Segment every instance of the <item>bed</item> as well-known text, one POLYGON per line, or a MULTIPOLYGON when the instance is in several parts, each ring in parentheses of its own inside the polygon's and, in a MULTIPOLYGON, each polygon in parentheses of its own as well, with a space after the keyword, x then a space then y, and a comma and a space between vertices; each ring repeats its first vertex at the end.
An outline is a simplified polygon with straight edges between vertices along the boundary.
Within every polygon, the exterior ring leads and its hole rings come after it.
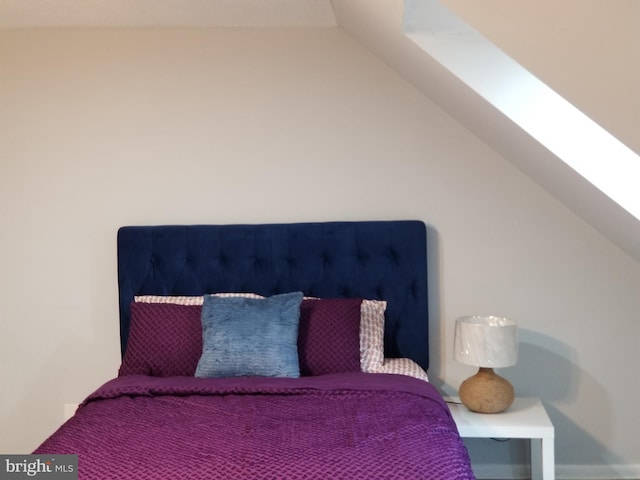
POLYGON ((78 454, 80 479, 389 479, 473 479, 469 458, 445 402, 428 380, 429 353, 426 226, 420 221, 371 221, 246 225, 132 226, 118 230, 117 251, 122 364, 117 375, 88 396, 72 417, 38 447, 34 453, 78 454))

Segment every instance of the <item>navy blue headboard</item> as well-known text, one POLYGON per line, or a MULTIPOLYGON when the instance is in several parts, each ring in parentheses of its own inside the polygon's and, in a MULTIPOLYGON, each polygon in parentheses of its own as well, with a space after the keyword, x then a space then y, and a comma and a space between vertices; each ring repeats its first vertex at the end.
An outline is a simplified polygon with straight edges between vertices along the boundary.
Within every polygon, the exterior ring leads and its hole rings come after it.
POLYGON ((428 366, 428 330, 426 228, 421 221, 372 221, 247 225, 136 226, 122 227, 118 233, 118 269, 121 346, 122 352, 126 350, 130 321, 130 305, 135 295, 197 295, 220 292, 251 292, 267 296, 292 291, 302 291, 305 295, 329 298, 344 297, 383 299, 388 301, 385 330, 385 352, 387 357, 405 357, 413 359, 426 370, 428 366))

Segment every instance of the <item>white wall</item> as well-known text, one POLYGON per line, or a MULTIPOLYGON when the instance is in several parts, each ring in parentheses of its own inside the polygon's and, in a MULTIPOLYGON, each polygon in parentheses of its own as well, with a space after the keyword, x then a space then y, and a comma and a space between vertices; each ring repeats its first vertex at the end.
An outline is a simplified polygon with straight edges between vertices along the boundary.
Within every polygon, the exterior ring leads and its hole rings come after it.
MULTIPOLYGON (((64 403, 77 402, 116 373, 119 361, 115 250, 116 228, 126 224, 261 222, 417 218, 431 224, 433 347, 431 378, 448 394, 473 370, 452 361, 451 344, 454 318, 467 313, 493 313, 511 316, 520 323, 522 344, 519 365, 504 370, 520 394, 542 396, 557 427, 558 463, 640 464, 635 442, 640 423, 635 409, 640 392, 633 380, 639 359, 640 265, 576 217, 338 29, 288 30, 152 30, 0 31, 0 453, 29 452, 60 424, 64 403)), ((504 463, 524 461, 522 444, 469 445, 477 461, 504 463)))

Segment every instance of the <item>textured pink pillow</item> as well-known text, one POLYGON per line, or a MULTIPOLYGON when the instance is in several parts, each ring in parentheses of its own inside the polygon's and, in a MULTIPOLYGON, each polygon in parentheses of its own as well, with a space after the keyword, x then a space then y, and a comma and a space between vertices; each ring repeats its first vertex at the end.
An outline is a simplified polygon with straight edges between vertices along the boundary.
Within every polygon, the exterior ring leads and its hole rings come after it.
POLYGON ((193 376, 202 352, 202 341, 201 306, 189 306, 166 303, 135 303, 131 303, 131 326, 126 350, 119 372, 119 376, 139 374, 159 377, 178 376, 193 376))
POLYGON ((300 318, 298 338, 298 348, 301 376, 315 376, 324 374, 357 371, 361 371, 360 358, 360 320, 362 299, 304 299, 300 308, 300 318))

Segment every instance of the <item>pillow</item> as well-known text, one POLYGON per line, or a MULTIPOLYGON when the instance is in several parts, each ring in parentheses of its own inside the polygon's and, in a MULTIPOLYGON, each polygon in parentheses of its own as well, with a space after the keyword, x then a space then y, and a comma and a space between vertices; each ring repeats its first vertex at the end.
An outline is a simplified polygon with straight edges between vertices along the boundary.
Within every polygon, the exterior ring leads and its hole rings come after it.
POLYGON ((398 374, 412 377, 429 382, 428 375, 417 363, 410 359, 406 358, 386 358, 381 366, 374 372, 369 373, 377 373, 398 374))
MULTIPOLYGON (((149 295, 134 296, 134 301, 138 303, 167 303, 183 305, 192 305, 203 306, 204 295, 196 296, 171 296, 149 295)), ((225 297, 236 297, 259 298, 263 298, 265 297, 252 293, 215 293, 214 296, 225 297)))
POLYGON ((162 303, 131 303, 131 326, 125 354, 118 373, 119 376, 138 374, 163 377, 172 376, 193 376, 202 351, 202 329, 200 317, 202 307, 162 303))
POLYGON ((297 343, 300 312, 300 307, 303 297, 302 292, 293 292, 264 298, 205 296, 202 311, 203 346, 202 353, 195 372, 195 377, 236 377, 245 376, 300 377, 297 343))
MULTIPOLYGON (((193 376, 202 353, 202 329, 201 314, 204 297, 170 296, 137 296, 131 306, 131 328, 126 352, 118 376, 138 374, 154 376, 193 376)), ((420 366, 409 359, 384 359, 382 347, 384 328, 385 301, 372 300, 338 299, 315 299, 305 298, 301 304, 298 343, 301 375, 319 375, 322 370, 321 361, 326 362, 334 355, 341 358, 348 348, 335 349, 329 344, 325 351, 321 341, 310 336, 306 340, 306 348, 302 347, 301 340, 313 332, 327 334, 334 327, 322 326, 325 321, 331 323, 333 319, 321 320, 324 314, 342 315, 345 323, 354 322, 354 305, 359 304, 361 317, 360 326, 360 337, 361 353, 366 351, 369 355, 362 355, 360 364, 363 371, 370 373, 402 374, 428 381, 428 376, 420 366), (304 333, 305 328, 309 329, 308 333, 304 333)), ((264 298, 254 294, 230 293, 215 295, 223 297, 239 297, 264 298)), ((330 366, 331 371, 341 370, 341 366, 330 366)))
POLYGON ((360 334, 360 349, 361 371, 371 373, 376 371, 383 366, 384 358, 384 333, 386 302, 379 300, 363 300, 361 307, 360 334))
MULTIPOLYGON (((360 371, 372 373, 379 371, 384 361, 384 329, 386 302, 381 300, 372 300, 366 299, 361 301, 360 308, 360 371)), ((135 302, 164 303, 172 303, 184 305, 201 306, 205 296, 166 296, 144 295, 135 297, 135 302)), ((265 298, 256 294, 250 293, 219 293, 214 296, 227 297, 265 298)), ((317 371, 318 365, 314 360, 311 364, 307 363, 301 366, 305 373, 301 372, 302 375, 315 375, 319 373, 311 373, 317 371)), ((304 346, 311 346, 315 349, 316 342, 309 339, 305 345, 301 345, 300 358, 307 362, 308 356, 304 346)), ((328 299, 304 298, 303 305, 310 300, 324 300, 328 299)), ((322 342, 322 338, 317 340, 322 342)))
POLYGON ((348 372, 361 370, 360 354, 360 316, 362 299, 311 299, 305 298, 301 304, 298 340, 298 350, 301 376, 314 376, 332 373, 348 372))

